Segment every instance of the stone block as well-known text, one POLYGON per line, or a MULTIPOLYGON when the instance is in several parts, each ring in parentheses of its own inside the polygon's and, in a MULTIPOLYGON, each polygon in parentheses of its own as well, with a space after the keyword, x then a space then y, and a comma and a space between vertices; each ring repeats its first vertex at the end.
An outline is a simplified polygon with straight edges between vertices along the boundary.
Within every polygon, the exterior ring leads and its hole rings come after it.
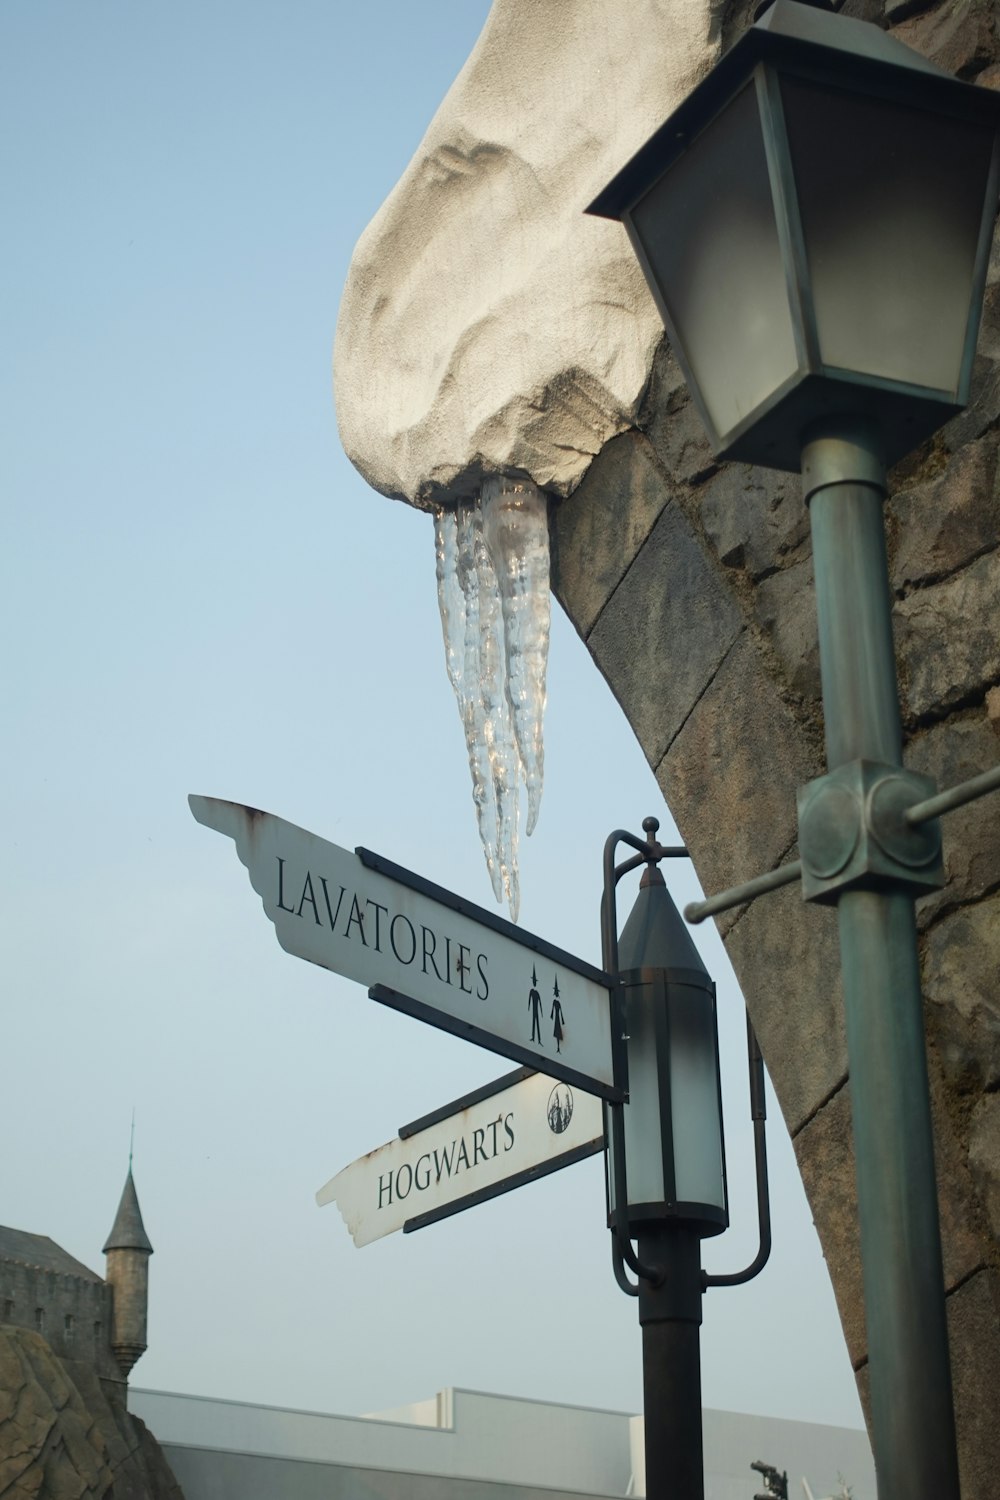
POLYGON ((1000 364, 997 359, 980 353, 974 361, 972 391, 969 406, 942 429, 942 438, 951 451, 957 451, 966 443, 974 440, 991 431, 1000 419, 1000 364))
POLYGON ((725 936, 726 950, 745 996, 787 1127, 793 1137, 842 1083, 848 1071, 836 915, 832 909, 804 903, 796 884, 756 899, 744 912, 725 936))
POLYGON ((990 1253, 981 1206, 981 1195, 971 1170, 959 1113, 954 1108, 946 1079, 932 1057, 928 1060, 934 1137, 934 1148, 945 1288, 950 1293, 983 1265, 990 1253))
POLYGON ((983 1096, 973 1110, 970 1123, 969 1152, 969 1165, 989 1226, 994 1237, 1000 1241, 1000 1094, 994 1092, 983 1096))
POLYGON ((645 407, 645 422, 640 415, 640 420, 659 459, 669 477, 687 484, 699 484, 718 468, 701 418, 685 387, 675 391, 661 404, 645 407))
POLYGON ((816 711, 822 706, 817 622, 812 558, 808 557, 772 574, 758 585, 754 599, 757 619, 780 664, 784 678, 792 692, 816 711))
POLYGON ((906 706, 913 719, 942 713, 982 696, 1000 675, 1000 634, 995 626, 1000 609, 1000 554, 993 552, 977 560, 958 574, 942 582, 914 591, 898 604, 895 617, 897 653, 903 679, 906 706))
POLYGON ((712 679, 743 625, 740 610, 713 568, 683 511, 672 499, 666 505, 643 548, 603 610, 588 638, 589 648, 631 724, 654 769, 712 679))
POLYGON ((847 1084, 796 1133, 793 1142, 798 1165, 831 1276, 850 1360, 856 1369, 867 1358, 867 1350, 859 1243, 854 1156, 851 1123, 849 1088, 847 1084))
POLYGON ((743 570, 753 579, 758 579, 807 549, 809 530, 808 512, 802 500, 801 481, 797 475, 787 475, 745 464, 732 464, 723 468, 707 482, 699 493, 699 512, 702 525, 720 560, 726 566, 743 570))
POLYGON ((1000 896, 995 895, 975 905, 959 908, 932 927, 926 938, 923 971, 923 986, 929 1032, 934 1039, 946 1079, 959 1091, 990 1089, 1000 1085, 1000 998, 997 991, 997 977, 1000 972, 1000 896))
POLYGON ((685 378, 676 359, 666 334, 661 339, 653 359, 649 381, 641 403, 636 426, 645 431, 662 418, 662 414, 676 397, 687 391, 685 378))
POLYGON ((988 0, 959 0, 902 22, 894 28, 893 36, 949 72, 967 79, 973 78, 995 60, 997 44, 994 10, 988 0))
POLYGON ((885 18, 892 27, 901 21, 925 12, 932 8, 937 0, 886 0, 884 11, 885 18))
MULTIPOLYGON (((830 1272, 852 1363, 856 1369, 867 1357, 855 1176, 850 1087, 847 1083, 793 1137, 796 1156, 830 1272)), ((946 1107, 944 1092, 936 1078, 932 1083, 935 1166, 940 1217, 945 1292, 958 1288, 982 1266, 988 1250, 979 1226, 977 1196, 964 1151, 946 1107)))
POLYGON ((801 726, 766 669, 761 647, 745 633, 728 653, 702 694, 689 697, 689 713, 656 774, 673 814, 694 853, 698 873, 706 892, 739 883, 780 863, 796 841, 796 788, 822 770, 818 743, 808 744, 801 726))
MULTIPOLYGON (((926 929, 946 908, 978 899, 1000 883, 1000 798, 995 795, 954 810, 941 818, 946 886, 922 899, 917 906, 918 925, 926 929)), ((954 787, 997 764, 1000 754, 997 732, 985 711, 977 708, 960 718, 952 718, 923 731, 906 744, 905 764, 913 770, 932 777, 941 791, 954 787)))
POLYGON ((552 588, 578 630, 586 638, 607 602, 628 570, 666 504, 668 488, 644 438, 633 430, 606 444, 573 497, 552 507, 550 524, 552 588))
POLYGON ((995 546, 1000 532, 1000 493, 997 486, 997 439, 993 432, 961 449, 941 475, 894 496, 889 506, 890 525, 896 538, 890 578, 895 589, 952 574, 995 546))
POLYGON ((1000 1469, 1000 1335, 1000 1275, 993 1267, 978 1272, 948 1298, 948 1326, 956 1416, 958 1453, 962 1500, 995 1500, 1000 1469))

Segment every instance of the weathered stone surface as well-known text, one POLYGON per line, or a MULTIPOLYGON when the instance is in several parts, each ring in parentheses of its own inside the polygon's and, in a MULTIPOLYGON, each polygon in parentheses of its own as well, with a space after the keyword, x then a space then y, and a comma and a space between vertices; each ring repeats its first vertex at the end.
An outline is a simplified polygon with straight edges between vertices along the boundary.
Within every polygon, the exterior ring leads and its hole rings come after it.
MULTIPOLYGON (((951 811, 941 820, 946 883, 942 890, 922 899, 917 907, 918 923, 924 929, 947 907, 977 899, 1000 884, 1000 803, 990 799, 951 811)), ((997 730, 984 710, 978 709, 922 732, 908 742, 904 761, 913 770, 933 777, 939 790, 951 788, 994 766, 1000 758, 997 730)))
POLYGON ((731 885, 778 864, 792 847, 797 837, 795 787, 818 772, 817 760, 803 744, 799 725, 763 665, 760 646, 745 633, 729 652, 703 693, 691 702, 690 713, 657 772, 658 780, 695 855, 699 877, 707 891, 731 885))
POLYGON ((588 636, 609 596, 615 591, 667 502, 667 492, 662 471, 655 465, 646 439, 633 430, 610 442, 600 453, 575 496, 552 508, 550 526, 552 587, 582 635, 588 636), (597 503, 589 504, 589 488, 597 492, 597 503))
POLYGON ((995 895, 973 906, 961 908, 938 922, 928 934, 923 984, 929 1025, 946 1075, 955 1089, 962 1091, 995 1088, 1000 1082, 1000 996, 996 982, 1000 971, 1000 897, 995 895))
MULTIPOLYGON (((857 1204, 851 1114, 850 1085, 843 1086, 794 1137, 796 1156, 832 1277, 842 1324, 852 1364, 857 1368, 867 1359, 861 1264, 858 1240, 857 1204)), ((982 1239, 977 1224, 979 1213, 976 1193, 961 1141, 948 1114, 943 1090, 935 1084, 931 1087, 934 1107, 935 1161, 942 1232, 945 1289, 950 1293, 983 1265, 982 1239)))
POLYGON ((892 584, 897 589, 954 573, 996 546, 1000 532, 1000 491, 997 486, 997 444, 995 434, 989 434, 959 451, 954 460, 940 476, 895 495, 888 508, 897 540, 891 567, 892 584))
POLYGON ((727 952, 744 994, 772 1077, 781 1077, 779 1100, 786 1125, 793 1137, 819 1105, 842 1084, 848 1069, 842 1005, 836 918, 831 909, 804 904, 798 886, 791 885, 752 903, 725 936, 727 952))
POLYGON ((830 1272, 849 1355, 856 1369, 867 1357, 867 1350, 859 1247, 854 1155, 852 1142, 849 1085, 845 1085, 794 1137, 795 1152, 804 1186, 830 1272))
POLYGON ((681 387, 655 405, 647 405, 637 424, 646 432, 658 457, 668 472, 684 483, 698 484, 719 468, 712 453, 704 426, 686 389, 681 387))
POLYGON ((119 1402, 110 1402, 95 1371, 85 1364, 59 1360, 40 1335, 21 1328, 0 1327, 0 1390, 5 1394, 0 1410, 0 1495, 16 1500, 113 1500, 184 1500, 161 1451, 139 1420, 130 1416, 119 1402))
POLYGON ((756 580, 804 554, 809 534, 808 514, 802 499, 800 478, 739 464, 723 467, 699 490, 698 499, 701 522, 722 563, 728 567, 742 570, 756 580))
POLYGON ((956 1417, 959 1466, 962 1500, 995 1500, 997 1489, 997 1441, 1000 1424, 1000 1276, 995 1269, 984 1269, 951 1294, 948 1300, 948 1323, 956 1417))
POLYGON ((996 627, 1000 601, 1000 553, 993 552, 981 558, 960 573, 937 584, 913 592, 898 605, 896 613, 897 651, 905 685, 905 703, 910 715, 917 719, 932 713, 939 715, 985 694, 986 689, 1000 678, 1000 634, 996 627))
POLYGON ((640 553, 608 603, 587 640, 595 660, 630 719, 654 769, 715 673, 743 625, 739 609, 720 581, 681 508, 669 499, 640 553))
POLYGON ((984 70, 996 55, 996 31, 994 7, 986 0, 958 0, 958 3, 935 7, 932 11, 903 22, 894 28, 895 37, 948 71, 970 80, 984 70))
POLYGON ((811 555, 801 561, 783 569, 762 580, 755 594, 757 618, 779 661, 785 679, 794 693, 817 708, 821 705, 822 694, 819 661, 818 634, 811 555))
POLYGON ((970 1123, 969 1164, 993 1235, 1000 1240, 1000 1093, 991 1093, 982 1097, 973 1112, 970 1123))
POLYGON ((376 490, 426 506, 473 493, 485 472, 520 471, 557 496, 571 492, 603 445, 635 419, 663 327, 621 226, 581 216, 584 208, 716 59, 719 25, 712 0, 577 0, 569 11, 562 0, 495 0, 475 49, 435 116, 408 169, 357 245, 341 305, 335 353, 335 394, 341 437, 348 455, 376 490))

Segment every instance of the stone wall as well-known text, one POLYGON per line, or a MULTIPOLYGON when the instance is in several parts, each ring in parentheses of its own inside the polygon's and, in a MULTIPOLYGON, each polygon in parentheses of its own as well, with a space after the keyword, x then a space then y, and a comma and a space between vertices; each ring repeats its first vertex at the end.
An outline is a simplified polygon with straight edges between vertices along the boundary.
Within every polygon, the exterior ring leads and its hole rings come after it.
MULTIPOLYGON (((633 726, 708 893, 796 857, 796 787, 825 769, 808 521, 797 478, 714 461, 666 344, 660 347, 637 426, 606 444, 573 496, 552 509, 553 588, 633 726)), ((1000 800, 996 795, 944 820, 947 886, 918 905, 963 1497, 993 1497, 1000 1461, 1000 800)), ((893 472, 887 515, 907 764, 949 786, 997 763, 1000 752, 1000 511, 996 438, 1000 424, 1000 255, 994 250, 971 407, 893 472)), ((832 1276, 849 1351, 864 1395, 866 1354, 835 916, 787 888, 728 914, 720 923, 780 1101, 832 1276)), ((901 39, 960 76, 1000 88, 997 5, 957 0, 931 7, 905 0, 848 0, 844 12, 887 23, 901 39)), ((744 28, 747 5, 729 6, 725 24, 730 38, 744 28)))
POLYGON ((100 1375, 121 1385, 123 1377, 111 1350, 112 1310, 112 1289, 97 1277, 90 1280, 40 1267, 0 1260, 0 1323, 39 1332, 58 1357, 87 1361, 100 1375))

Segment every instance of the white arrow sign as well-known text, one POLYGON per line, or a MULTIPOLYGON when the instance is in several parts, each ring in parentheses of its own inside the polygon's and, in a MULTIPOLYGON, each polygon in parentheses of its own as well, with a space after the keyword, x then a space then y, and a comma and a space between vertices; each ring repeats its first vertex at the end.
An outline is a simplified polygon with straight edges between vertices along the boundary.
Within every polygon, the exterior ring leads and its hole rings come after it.
POLYGON ((626 1098, 624 1048, 621 1025, 615 1025, 607 975, 533 935, 363 848, 351 853, 271 814, 220 799, 191 796, 189 802, 196 820, 232 838, 284 950, 366 985, 372 998, 571 1084, 610 1099, 626 1098))
POLYGON ((398 1137, 344 1168, 315 1195, 320 1206, 335 1202, 357 1248, 400 1229, 407 1233, 454 1214, 596 1153, 604 1147, 603 1110, 600 1100, 531 1070, 521 1069, 401 1129, 398 1137))

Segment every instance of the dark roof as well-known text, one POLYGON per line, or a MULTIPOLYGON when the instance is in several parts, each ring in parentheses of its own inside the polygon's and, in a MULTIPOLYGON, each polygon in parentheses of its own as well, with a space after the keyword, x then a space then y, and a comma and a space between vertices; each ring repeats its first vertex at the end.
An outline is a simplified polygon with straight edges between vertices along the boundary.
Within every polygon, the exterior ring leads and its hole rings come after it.
POLYGON ((64 1250, 49 1237, 0 1225, 0 1261, 9 1261, 65 1275, 70 1275, 93 1282, 103 1283, 103 1279, 64 1250))
POLYGON ((128 1174, 112 1229, 103 1248, 105 1253, 115 1249, 135 1249, 150 1253, 154 1250, 145 1232, 131 1170, 128 1174))

